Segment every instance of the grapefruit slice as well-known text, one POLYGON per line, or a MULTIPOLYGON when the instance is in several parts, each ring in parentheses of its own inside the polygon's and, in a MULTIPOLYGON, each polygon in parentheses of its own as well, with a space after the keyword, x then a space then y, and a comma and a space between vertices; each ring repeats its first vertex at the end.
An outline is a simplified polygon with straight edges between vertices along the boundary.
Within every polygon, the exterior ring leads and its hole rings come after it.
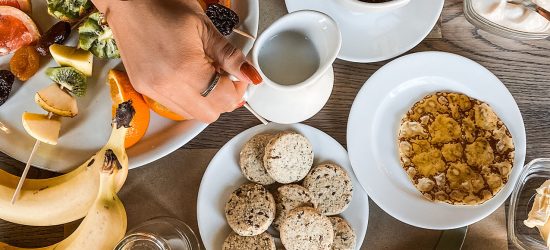
POLYGON ((36 41, 41 37, 37 27, 31 18, 24 12, 14 7, 8 6, 0 6, 0 35, 0 56, 13 52, 23 46, 28 45, 36 41))
POLYGON ((17 8, 27 13, 31 13, 32 9, 31 1, 29 0, 0 0, 0 6, 9 6, 17 8))

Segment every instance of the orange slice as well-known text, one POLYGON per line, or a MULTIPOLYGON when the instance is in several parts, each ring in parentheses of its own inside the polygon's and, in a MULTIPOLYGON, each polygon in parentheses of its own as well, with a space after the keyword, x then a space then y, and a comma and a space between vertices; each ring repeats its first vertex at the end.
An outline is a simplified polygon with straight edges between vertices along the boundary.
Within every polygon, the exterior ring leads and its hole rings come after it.
POLYGON ((144 95, 142 96, 149 107, 149 108, 159 115, 166 118, 176 121, 182 121, 187 119, 170 110, 166 107, 152 99, 144 95))
POLYGON ((38 29, 32 19, 24 12, 14 7, 8 6, 0 6, 0 56, 8 54, 18 49, 23 46, 28 45, 38 40, 40 36, 38 29))
POLYGON ((228 8, 231 8, 231 0, 197 0, 203 9, 204 11, 209 6, 207 5, 218 3, 223 5, 228 8))
POLYGON ((30 13, 32 9, 31 3, 30 0, 0 0, 0 6, 9 6, 17 8, 27 13, 30 13))
POLYGON ((128 100, 132 100, 132 104, 136 112, 130 124, 131 127, 128 130, 125 141, 125 148, 128 148, 136 144, 145 134, 149 125, 150 117, 149 109, 141 94, 136 91, 132 86, 126 73, 124 72, 111 69, 108 74, 108 79, 107 83, 110 87, 111 100, 113 101, 112 110, 114 116, 118 104, 128 100))

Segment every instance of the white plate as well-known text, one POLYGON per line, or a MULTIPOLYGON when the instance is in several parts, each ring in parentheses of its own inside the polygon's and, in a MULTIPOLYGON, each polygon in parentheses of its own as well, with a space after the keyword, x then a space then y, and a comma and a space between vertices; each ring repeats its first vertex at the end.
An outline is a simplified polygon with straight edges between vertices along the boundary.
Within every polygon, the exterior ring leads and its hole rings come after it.
POLYGON ((337 4, 337 1, 331 0, 322 1, 316 0, 285 0, 287 9, 290 12, 306 9, 320 11, 332 17, 338 24, 341 31, 343 40, 341 49, 338 58, 349 61, 356 62, 374 62, 386 60, 402 54, 411 49, 421 42, 429 33, 437 22, 443 8, 444 0, 413 0, 405 6, 394 11, 382 13, 376 13, 354 14, 337 4))
POLYGON ((267 120, 283 124, 288 124, 297 123, 309 119, 320 111, 324 106, 328 100, 332 92, 334 80, 334 74, 332 66, 314 83, 302 89, 296 90, 283 90, 272 87, 267 84, 262 84, 250 87, 250 96, 247 101, 255 111, 267 120))
POLYGON ((409 55, 396 59, 379 69, 366 83, 359 92, 353 104, 349 118, 347 132, 347 143, 351 162, 357 176, 362 185, 374 202, 386 212, 401 221, 418 227, 441 230, 461 227, 479 221, 497 209, 509 196, 520 173, 525 159, 526 147, 526 137, 522 116, 514 99, 500 80, 484 67, 471 60, 454 54, 439 52, 424 52, 409 55), (488 103, 505 123, 512 134, 516 150, 513 170, 505 187, 492 199, 481 205, 473 206, 452 205, 428 201, 416 189, 409 180, 398 159, 397 134, 400 119, 412 104, 424 96, 435 91, 457 91, 488 103))
POLYGON ((211 161, 202 179, 198 194, 197 209, 197 217, 201 237, 206 249, 221 249, 224 239, 232 231, 225 220, 224 207, 230 193, 240 185, 248 182, 242 174, 238 164, 239 154, 242 147, 250 138, 259 133, 293 130, 302 134, 308 138, 312 144, 315 156, 314 164, 326 161, 332 161, 346 169, 352 178, 354 189, 352 201, 349 207, 342 215, 351 225, 357 235, 357 249, 359 249, 364 239, 368 223, 369 210, 367 194, 359 187, 359 183, 353 172, 345 149, 334 139, 318 129, 302 124, 284 125, 271 123, 267 125, 259 125, 242 132, 224 145, 211 161))
MULTIPOLYGON (((88 79, 89 85, 87 96, 78 99, 79 115, 71 119, 65 117, 62 121, 62 130, 58 145, 54 146, 41 144, 32 163, 38 167, 60 172, 66 172, 81 164, 106 143, 111 130, 110 126, 111 114, 111 103, 108 86, 105 84, 107 73, 110 69, 120 64, 120 60, 94 60, 94 76, 88 79)), ((44 74, 45 68, 57 66, 53 59, 49 59, 48 63, 42 63, 42 67, 35 76, 23 84, 16 80, 10 99, 0 107, 0 151, 22 162, 26 161, 34 143, 34 139, 27 134, 22 126, 21 116, 24 111, 40 113, 45 113, 34 101, 34 93, 53 82, 44 74)), ((151 118, 149 127, 147 132, 140 142, 128 150, 130 162, 130 168, 135 168, 156 160, 170 153, 184 145, 202 131, 208 125, 195 121, 176 122, 160 117, 151 111, 151 118)), ((257 0, 236 0, 233 5, 233 9, 240 15, 242 24, 240 28, 255 36, 257 35, 259 15, 259 5, 257 0)), ((33 18, 42 31, 46 30, 58 20, 49 16, 46 11, 46 1, 33 1, 33 18)), ((253 41, 233 33, 229 38, 233 44, 248 53, 253 45, 253 41)), ((0 69, 9 69, 8 63, 12 55, 0 57, 0 69)), ((77 32, 73 31, 71 38, 66 44, 77 44, 77 32)))

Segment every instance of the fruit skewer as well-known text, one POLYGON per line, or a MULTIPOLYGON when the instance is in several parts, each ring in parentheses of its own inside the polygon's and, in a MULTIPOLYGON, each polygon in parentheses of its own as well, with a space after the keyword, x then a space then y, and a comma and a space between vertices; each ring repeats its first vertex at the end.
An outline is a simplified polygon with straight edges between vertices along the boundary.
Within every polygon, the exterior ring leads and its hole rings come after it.
POLYGON ((56 82, 36 93, 35 100, 44 110, 48 111, 48 115, 45 118, 44 115, 28 113, 24 113, 22 118, 24 127, 29 134, 37 139, 34 145, 22 175, 12 197, 11 204, 15 203, 18 197, 29 170, 33 158, 41 142, 56 145, 60 130, 61 124, 57 116, 73 117, 77 115, 78 111, 76 100, 69 92, 77 96, 83 96, 86 88, 85 79, 86 75, 91 75, 93 61, 93 57, 90 52, 80 50, 75 48, 55 44, 49 46, 49 51, 59 65, 68 67, 49 68, 45 73, 56 82), (53 121, 54 115, 57 115, 53 121))
MULTIPOLYGON (((32 149, 28 159, 26 162, 26 165, 18 183, 18 184, 14 193, 11 200, 11 204, 13 205, 18 197, 29 170, 30 168, 31 162, 41 142, 41 141, 37 139, 32 149)), ((48 119, 52 119, 51 118, 53 114, 50 112, 48 112, 48 119)))
POLYGON ((207 6, 205 10, 205 14, 207 15, 214 25, 222 35, 227 36, 234 32, 238 34, 253 40, 257 38, 243 31, 236 28, 239 24, 240 20, 238 16, 234 11, 227 7, 221 4, 214 3, 207 6))

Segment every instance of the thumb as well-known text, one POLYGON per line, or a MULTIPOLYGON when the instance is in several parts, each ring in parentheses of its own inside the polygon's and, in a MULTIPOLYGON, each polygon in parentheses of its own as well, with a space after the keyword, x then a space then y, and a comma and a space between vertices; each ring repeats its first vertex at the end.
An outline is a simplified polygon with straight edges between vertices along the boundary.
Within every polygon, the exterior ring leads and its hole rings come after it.
POLYGON ((234 76, 243 82, 258 84, 263 81, 261 76, 255 68, 248 62, 247 62, 245 57, 241 50, 234 47, 216 28, 209 19, 205 16, 206 19, 204 23, 206 32, 204 32, 203 37, 204 50, 207 56, 214 60, 223 70, 234 76))

